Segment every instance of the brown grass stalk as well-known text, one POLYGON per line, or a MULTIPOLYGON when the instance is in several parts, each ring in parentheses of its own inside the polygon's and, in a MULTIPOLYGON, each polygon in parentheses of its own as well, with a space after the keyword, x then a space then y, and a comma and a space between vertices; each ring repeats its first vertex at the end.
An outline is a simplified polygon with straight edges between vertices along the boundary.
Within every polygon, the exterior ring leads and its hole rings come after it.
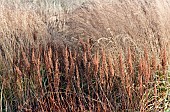
POLYGON ((96 78, 97 76, 97 75, 99 68, 99 56, 98 51, 97 51, 94 56, 93 60, 94 70, 94 74, 96 78))
POLYGON ((87 59, 87 46, 85 42, 84 43, 82 39, 80 39, 80 42, 82 46, 83 50, 83 64, 85 69, 86 69, 87 59))
POLYGON ((133 86, 133 82, 135 78, 134 74, 133 65, 132 55, 130 47, 128 49, 127 63, 128 69, 128 74, 126 76, 126 86, 128 87, 126 87, 129 98, 130 99, 129 106, 130 108, 132 105, 132 93, 133 95, 132 90, 133 86))
POLYGON ((22 55, 24 62, 25 66, 29 71, 30 67, 30 64, 27 57, 25 52, 23 51, 22 50, 22 55))
POLYGON ((119 56, 119 69, 121 77, 122 84, 125 85, 126 85, 125 80, 125 74, 124 69, 125 71, 124 67, 122 55, 122 53, 120 53, 119 56))
POLYGON ((16 83, 18 87, 17 90, 18 94, 17 94, 21 100, 22 98, 22 82, 21 84, 23 74, 20 69, 19 67, 15 66, 15 69, 17 74, 16 79, 16 83))
POLYGON ((112 64, 113 62, 112 57, 111 59, 111 54, 109 52, 108 59, 108 64, 109 74, 109 78, 108 83, 109 81, 110 89, 113 85, 113 82, 112 81, 115 75, 114 74, 115 72, 112 64))
POLYGON ((105 77, 104 70, 103 61, 101 61, 101 66, 99 68, 99 79, 101 84, 104 85, 105 77))
POLYGON ((100 76, 101 84, 106 84, 108 81, 108 69, 107 64, 106 55, 104 49, 102 49, 101 54, 102 55, 101 58, 102 58, 101 61, 100 72, 100 76))
POLYGON ((67 78, 68 78, 67 86, 66 91, 69 91, 71 88, 72 83, 71 85, 71 83, 73 75, 74 75, 75 67, 74 69, 75 65, 74 60, 72 56, 72 52, 70 51, 69 50, 70 63, 69 73, 67 78))
POLYGON ((75 82, 78 84, 76 84, 78 88, 79 92, 81 91, 80 82, 79 70, 77 64, 76 66, 76 77, 77 81, 75 82))
POLYGON ((51 73, 49 61, 48 55, 44 50, 44 55, 43 53, 44 57, 42 58, 44 58, 46 70, 50 73, 51 73))
POLYGON ((64 63, 65 69, 64 67, 65 72, 66 80, 70 80, 68 78, 69 66, 69 62, 68 58, 69 58, 68 48, 67 45, 63 51, 64 63))
POLYGON ((59 70, 59 66, 58 63, 59 65, 58 58, 58 53, 56 51, 55 56, 55 66, 54 79, 54 86, 55 92, 58 92, 59 87, 58 89, 60 80, 59 72, 60 74, 59 70))
POLYGON ((35 65, 36 63, 37 65, 35 54, 35 50, 36 49, 32 48, 31 55, 31 64, 35 65))
POLYGON ((167 59, 166 48, 165 48, 160 52, 162 52, 161 57, 162 63, 161 63, 163 70, 163 74, 165 75, 166 74, 167 64, 167 59))
POLYGON ((42 92, 42 78, 40 72, 40 58, 38 53, 38 58, 36 58, 35 53, 35 48, 31 48, 31 54, 30 52, 31 56, 31 69, 34 71, 31 71, 35 73, 31 76, 34 78, 35 76, 35 81, 38 87, 38 91, 41 92, 42 92))
POLYGON ((108 66, 110 74, 110 77, 113 78, 114 76, 114 70, 112 62, 113 62, 112 57, 111 59, 111 54, 109 52, 108 61, 108 66))
POLYGON ((138 75, 139 89, 139 94, 141 98, 143 94, 143 59, 140 59, 139 64, 139 70, 138 75))
POLYGON ((148 78, 147 80, 148 74, 148 65, 146 59, 145 61, 145 57, 142 61, 143 73, 143 77, 145 85, 148 85, 148 78))
MULTIPOLYGON (((40 60, 41 56, 41 51, 39 51, 38 54, 37 62, 36 67, 38 79, 37 79, 39 82, 41 90, 42 88, 42 77, 40 72, 41 70, 41 58, 40 60)), ((32 57, 34 61, 34 59, 36 58, 32 57)), ((32 52, 34 52, 33 50, 32 52)))
POLYGON ((53 52, 51 46, 49 46, 47 56, 48 54, 48 60, 49 66, 52 70, 53 68, 53 61, 52 60, 53 56, 53 52))
POLYGON ((151 68, 149 63, 148 65, 148 70, 147 79, 147 83, 149 83, 151 79, 151 68))
POLYGON ((16 73, 20 76, 18 77, 22 77, 23 74, 22 73, 20 69, 20 68, 15 65, 15 67, 16 73))
POLYGON ((141 74, 139 77, 139 94, 141 98, 143 95, 143 78, 141 74))
POLYGON ((92 53, 90 46, 90 38, 89 40, 88 38, 86 47, 87 49, 87 58, 89 62, 92 58, 92 56, 91 51, 92 53))
POLYGON ((156 71, 157 67, 157 63, 155 54, 153 54, 152 57, 152 68, 153 66, 152 70, 155 71, 156 71))
POLYGON ((146 47, 144 49, 144 57, 146 62, 148 63, 149 61, 149 56, 148 58, 149 54, 148 56, 148 51, 146 47))
POLYGON ((155 54, 152 54, 152 60, 151 58, 152 63, 151 61, 150 71, 151 77, 150 75, 150 79, 152 82, 154 73, 157 69, 157 62, 155 54))
MULTIPOLYGON (((133 73, 133 66, 132 59, 132 55, 130 47, 128 49, 128 65, 129 71, 129 75, 132 75, 133 73)), ((133 76, 132 77, 133 79, 133 76)))
POLYGON ((128 66, 128 70, 129 80, 132 85, 134 78, 134 76, 133 63, 131 50, 129 46, 128 51, 128 61, 127 62, 128 66))
POLYGON ((48 82, 50 82, 48 86, 50 91, 53 91, 52 83, 53 81, 52 74, 52 70, 51 66, 52 68, 52 63, 50 62, 52 62, 51 58, 52 54, 50 53, 52 53, 49 48, 46 53, 44 50, 44 56, 45 64, 47 72, 47 76, 48 82))

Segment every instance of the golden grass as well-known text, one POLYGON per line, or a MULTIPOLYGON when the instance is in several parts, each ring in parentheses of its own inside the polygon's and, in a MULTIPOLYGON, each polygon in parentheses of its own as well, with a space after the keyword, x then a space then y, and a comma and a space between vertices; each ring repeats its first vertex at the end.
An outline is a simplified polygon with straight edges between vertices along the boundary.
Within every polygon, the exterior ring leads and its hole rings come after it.
MULTIPOLYGON (((153 59, 149 58, 145 58, 147 54, 140 56, 143 57, 139 62, 132 60, 131 56, 131 51, 129 48, 128 54, 128 58, 123 58, 121 52, 118 61, 114 63, 111 60, 114 58, 108 55, 107 55, 105 50, 99 49, 92 58, 88 60, 83 55, 94 51, 90 51, 84 50, 82 53, 82 49, 87 47, 87 43, 84 43, 79 46, 79 49, 72 51, 69 47, 61 48, 55 45, 50 45, 39 53, 40 49, 36 49, 32 48, 32 50, 28 52, 27 56, 22 61, 23 55, 27 55, 21 51, 21 56, 18 62, 14 64, 15 68, 14 67, 15 72, 11 74, 10 85, 3 88, 8 92, 10 87, 16 87, 12 89, 13 93, 4 94, 5 101, 7 101, 9 107, 16 111, 22 111, 26 110, 37 111, 65 111, 72 111, 123 111, 127 110, 132 111, 149 111, 153 109, 161 111, 154 105, 165 105, 167 102, 159 102, 158 100, 165 99, 167 90, 160 90, 157 88, 162 87, 162 81, 166 81, 166 75, 164 71, 164 65, 159 62, 157 61, 155 66, 157 67, 159 63, 161 64, 159 72, 153 67, 149 67, 153 59), (11 98, 19 103, 12 104, 11 98), (31 58, 35 59, 33 64, 32 60, 26 61, 25 60, 31 58), (30 67, 34 67, 29 70, 27 63, 30 63, 30 67), (117 64, 119 68, 112 67, 117 64), (150 107, 149 106, 151 102, 154 106, 150 107), (156 75, 160 75, 159 77, 155 77, 156 75), (16 83, 11 81, 16 80, 16 83), (114 71, 117 69, 119 71, 114 71)), ((165 107, 161 106, 162 110, 165 110, 165 107)))
POLYGON ((170 54, 169 37, 170 33, 169 0, 164 0, 160 1, 156 0, 143 0, 125 1, 117 0, 113 1, 105 0, 94 0, 86 2, 74 8, 70 9, 62 2, 44 2, 35 0, 23 2, 22 0, 16 1, 8 0, 6 1, 2 0, 0 7, 0 64, 0 106, 0 111, 4 110, 11 111, 142 111, 163 111, 169 108, 169 100, 168 95, 169 93, 168 70, 169 57, 166 57, 170 54))

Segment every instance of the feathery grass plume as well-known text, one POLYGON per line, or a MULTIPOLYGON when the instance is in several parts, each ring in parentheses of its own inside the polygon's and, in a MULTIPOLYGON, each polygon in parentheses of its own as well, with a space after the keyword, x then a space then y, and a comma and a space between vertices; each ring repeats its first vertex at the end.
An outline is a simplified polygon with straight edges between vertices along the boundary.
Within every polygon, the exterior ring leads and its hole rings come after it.
POLYGON ((102 59, 101 60, 100 73, 100 78, 101 84, 106 84, 106 83, 108 80, 108 71, 107 64, 106 55, 104 49, 102 49, 101 54, 102 56, 101 57, 102 59))
POLYGON ((33 65, 37 64, 35 54, 35 49, 33 47, 31 50, 31 62, 33 65))
MULTIPOLYGON (((60 103, 59 92, 58 94, 59 90, 60 78, 59 64, 58 66, 59 62, 58 61, 58 53, 56 50, 55 57, 55 65, 54 78, 54 90, 56 93, 57 98, 56 98, 58 102, 59 105, 60 103)), ((60 108, 59 106, 58 109, 60 108)))
POLYGON ((125 73, 124 69, 125 71, 124 66, 122 55, 122 53, 120 53, 119 56, 119 69, 120 73, 121 77, 120 75, 122 83, 124 86, 126 85, 125 80, 125 73))
POLYGON ((48 55, 48 53, 46 53, 45 49, 43 53, 45 64, 46 69, 50 74, 51 72, 50 65, 48 55))
POLYGON ((149 54, 148 56, 148 51, 146 47, 144 49, 144 57, 147 64, 149 61, 149 56, 148 58, 149 54))
POLYGON ((113 67, 115 72, 115 76, 121 77, 118 75, 120 74, 119 65, 119 56, 114 56, 113 54, 112 58, 113 56, 113 60, 114 66, 113 67))
POLYGON ((121 97, 122 102, 121 105, 122 103, 121 107, 123 111, 126 107, 125 108, 126 105, 126 101, 125 97, 126 89, 125 91, 126 87, 126 80, 127 80, 125 72, 124 64, 122 56, 122 52, 120 52, 119 57, 119 66, 120 76, 119 76, 121 79, 121 84, 122 88, 121 86, 122 93, 122 97, 121 95, 122 99, 121 97))
POLYGON ((50 44, 47 52, 49 53, 47 53, 48 57, 48 62, 51 69, 53 69, 53 64, 52 57, 53 59, 52 55, 53 57, 53 53, 51 45, 50 44))
POLYGON ((20 68, 15 65, 15 70, 17 74, 17 82, 21 90, 21 78, 23 75, 22 70, 21 72, 20 68))
POLYGON ((147 79, 148 72, 147 67, 148 66, 147 62, 145 58, 142 59, 142 64, 143 70, 142 68, 143 72, 143 79, 145 86, 148 84, 147 79))
POLYGON ((49 82, 47 87, 48 87, 51 92, 53 89, 52 84, 53 80, 52 76, 53 78, 52 73, 52 66, 53 68, 51 57, 52 59, 51 55, 52 57, 52 52, 50 51, 50 47, 49 50, 48 48, 46 52, 44 49, 44 57, 45 65, 47 73, 46 76, 47 74, 47 78, 48 82, 49 82))
POLYGON ((71 80, 70 77, 71 79, 69 72, 69 50, 67 46, 66 46, 64 50, 64 59, 65 73, 65 77, 67 82, 66 93, 68 93, 69 92, 71 88, 70 87, 71 82, 69 81, 71 80))
MULTIPOLYGON (((37 62, 36 67, 38 79, 40 85, 40 89, 42 89, 42 77, 40 71, 41 73, 41 54, 42 56, 41 52, 42 54, 42 50, 43 49, 39 48, 37 62)), ((34 50, 33 49, 32 53, 33 53, 32 56, 33 56, 32 59, 32 60, 36 59, 34 57, 36 56, 33 55, 34 53, 33 54, 34 50)))
POLYGON ((151 78, 151 68, 149 63, 148 62, 147 72, 148 70, 147 74, 147 78, 145 79, 147 79, 147 83, 149 83, 151 78))
POLYGON ((150 68, 149 55, 145 47, 144 52, 144 59, 145 59, 143 63, 143 64, 145 71, 145 84, 148 85, 151 75, 150 71, 151 73, 150 68))
MULTIPOLYGON (((166 48, 164 47, 165 48, 161 51, 161 53, 162 51, 161 56, 162 63, 161 63, 163 71, 163 74, 166 75, 167 63, 167 59, 166 48)), ((166 76, 165 75, 165 77, 166 77, 166 76)))
POLYGON ((134 87, 135 74, 134 73, 133 64, 132 55, 130 47, 128 49, 128 58, 127 56, 128 62, 127 60, 128 68, 128 73, 126 77, 127 77, 126 81, 127 79, 127 92, 130 100, 129 107, 133 106, 132 105, 132 94, 133 96, 132 88, 134 88, 133 85, 134 87))
POLYGON ((98 49, 93 58, 94 71, 94 74, 96 78, 97 76, 97 75, 99 67, 99 54, 97 53, 99 53, 98 49))
POLYGON ((141 98, 143 94, 143 76, 142 78, 143 74, 143 59, 140 59, 139 64, 139 70, 138 75, 139 89, 139 94, 141 98))
POLYGON ((114 74, 114 69, 112 63, 113 63, 113 59, 111 58, 111 54, 109 52, 108 59, 108 64, 109 74, 109 78, 108 83, 109 81, 110 89, 113 85, 113 82, 112 81, 115 75, 114 74))
POLYGON ((23 74, 22 72, 19 67, 18 68, 15 64, 15 70, 17 74, 16 73, 17 77, 16 75, 17 80, 16 78, 16 83, 18 87, 17 90, 18 94, 17 94, 21 100, 22 98, 22 81, 21 83, 23 74))
POLYGON ((76 84, 78 88, 79 93, 81 91, 80 82, 80 76, 79 72, 78 65, 76 65, 76 80, 77 78, 76 84))
POLYGON ((125 78, 126 87, 126 91, 128 96, 128 107, 131 107, 132 103, 131 105, 132 101, 132 95, 133 93, 132 92, 133 84, 131 80, 132 77, 127 74, 125 78))
POLYGON ((54 78, 54 89, 56 93, 57 91, 56 95, 57 93, 57 99, 59 102, 59 94, 58 93, 60 80, 60 76, 59 65, 58 66, 59 62, 58 60, 59 56, 58 58, 58 53, 56 50, 55 57, 55 65, 54 78))
POLYGON ((141 97, 143 94, 143 78, 141 74, 139 77, 139 91, 141 97))
POLYGON ((110 75, 110 77, 114 77, 114 70, 113 66, 112 62, 113 64, 113 59, 111 58, 111 54, 109 52, 108 59, 108 64, 110 75))
POLYGON ((73 74, 74 76, 75 67, 74 69, 75 65, 74 60, 73 59, 71 50, 69 50, 69 55, 70 61, 69 59, 70 63, 70 66, 68 75, 67 79, 68 77, 67 81, 68 79, 67 86, 66 90, 70 90, 71 88, 72 83, 71 85, 73 74))
POLYGON ((22 50, 21 53, 22 51, 22 55, 24 62, 25 66, 27 69, 28 71, 30 68, 30 64, 27 57, 25 52, 22 50))
POLYGON ((82 39, 78 40, 80 41, 80 43, 82 46, 83 52, 82 50, 83 54, 83 64, 85 69, 86 69, 87 59, 87 48, 85 42, 84 43, 82 39))
MULTIPOLYGON (((105 81, 105 73, 104 64, 104 60, 102 59, 106 59, 102 57, 101 63, 99 64, 101 64, 99 68, 99 79, 101 84, 104 85, 105 81)), ((103 54, 102 53, 102 55, 103 55, 103 54)))
POLYGON ((87 52, 87 58, 89 62, 92 58, 92 54, 91 53, 92 51, 90 47, 91 43, 90 44, 90 39, 87 39, 87 46, 86 44, 87 52))
POLYGON ((153 54, 152 57, 152 63, 151 64, 153 68, 153 71, 156 71, 157 67, 157 62, 155 54, 153 54))
POLYGON ((65 72, 66 80, 70 80, 68 79, 69 65, 69 59, 68 61, 69 56, 68 51, 68 47, 66 46, 64 50, 63 48, 63 53, 64 61, 64 65, 65 67, 64 68, 65 72))
POLYGON ((40 79, 41 81, 41 77, 39 77, 39 75, 37 74, 39 74, 37 70, 38 70, 37 66, 38 62, 38 60, 36 56, 35 55, 35 48, 34 47, 29 49, 31 49, 31 51, 29 53, 31 59, 30 60, 30 65, 31 63, 30 67, 31 65, 30 71, 26 72, 29 74, 33 74, 31 76, 34 82, 34 83, 37 87, 37 91, 42 92, 42 91, 41 88, 42 90, 41 86, 42 88, 41 84, 40 79))
POLYGON ((133 65, 132 60, 133 62, 132 57, 132 55, 130 47, 128 49, 128 70, 129 68, 128 72, 129 76, 133 78, 129 80, 131 80, 131 83, 134 79, 134 75, 133 70, 134 72, 133 67, 133 65))
POLYGON ((148 77, 149 79, 148 68, 148 64, 144 59, 143 61, 144 73, 144 78, 145 82, 144 80, 145 84, 146 88, 147 88, 149 80, 148 77))
POLYGON ((151 82, 153 80, 154 76, 153 76, 155 71, 157 70, 157 62, 155 54, 152 54, 152 57, 151 62, 152 60, 151 65, 151 78, 150 76, 151 82))
POLYGON ((34 84, 38 86, 38 91, 41 92, 42 92, 41 88, 42 90, 42 84, 41 80, 42 82, 41 78, 42 78, 40 74, 40 70, 39 65, 40 67, 40 63, 39 60, 40 62, 39 58, 36 58, 35 53, 35 48, 33 48, 35 47, 31 48, 31 53, 30 51, 31 59, 31 63, 30 61, 31 65, 31 70, 33 71, 30 71, 34 74, 32 76, 36 83, 34 84))

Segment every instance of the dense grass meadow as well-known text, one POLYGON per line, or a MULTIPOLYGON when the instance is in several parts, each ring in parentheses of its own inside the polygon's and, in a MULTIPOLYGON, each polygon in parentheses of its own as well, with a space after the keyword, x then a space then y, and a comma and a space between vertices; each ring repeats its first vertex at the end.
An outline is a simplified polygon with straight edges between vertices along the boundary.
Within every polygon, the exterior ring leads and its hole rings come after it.
POLYGON ((170 0, 90 0, 0 0, 0 90, 0 112, 170 112, 170 35, 170 0))

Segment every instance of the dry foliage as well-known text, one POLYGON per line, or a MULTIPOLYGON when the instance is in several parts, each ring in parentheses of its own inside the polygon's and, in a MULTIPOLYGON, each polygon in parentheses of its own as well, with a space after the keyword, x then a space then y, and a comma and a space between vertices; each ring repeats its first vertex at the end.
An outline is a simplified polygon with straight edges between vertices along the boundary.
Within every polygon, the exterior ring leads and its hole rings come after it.
POLYGON ((169 59, 167 57, 170 53, 169 34, 170 36, 170 15, 169 17, 170 3, 168 0, 137 0, 130 1, 114 0, 94 0, 86 2, 70 10, 61 0, 54 2, 51 0, 32 0, 34 1, 24 0, 2 0, 0 3, 0 76, 0 111, 90 111, 138 111, 142 112, 149 111, 163 111, 170 108, 169 101, 169 73, 167 72, 169 59))
MULTIPOLYGON (((80 41, 83 44, 80 44, 77 50, 72 50, 66 46, 65 48, 51 44, 50 43, 46 49, 40 49, 32 48, 32 50, 27 53, 21 52, 20 58, 17 59, 14 65, 15 74, 11 74, 11 78, 8 83, 12 83, 7 87, 3 87, 8 91, 13 90, 9 94, 5 94, 4 97, 7 102, 9 110, 22 111, 30 110, 33 111, 127 111, 151 111, 151 109, 162 111, 166 108, 162 106, 161 110, 155 105, 166 104, 158 101, 162 98, 166 97, 165 91, 160 92, 158 82, 163 80, 166 81, 165 76, 166 78, 165 68, 167 67, 165 63, 166 57, 162 54, 161 60, 163 61, 154 63, 156 65, 151 65, 151 61, 155 60, 150 58, 146 58, 149 54, 143 55, 141 59, 135 59, 140 61, 138 62, 134 61, 131 56, 131 52, 130 47, 128 52, 127 57, 122 57, 121 52, 117 62, 113 63, 111 55, 107 55, 106 50, 100 49, 94 53, 94 51, 88 51, 88 43, 80 41), (93 53, 96 55, 90 57, 87 55, 85 55, 89 53, 93 53), (155 74, 161 75, 161 78, 155 79, 155 74), (158 65, 160 63, 160 70, 161 71, 157 72, 158 65), (149 107, 151 102, 153 108, 149 107), (118 68, 115 68, 116 63, 118 68), (27 62, 29 64, 29 70, 27 62)), ((162 52, 164 53, 164 49, 162 52)))

